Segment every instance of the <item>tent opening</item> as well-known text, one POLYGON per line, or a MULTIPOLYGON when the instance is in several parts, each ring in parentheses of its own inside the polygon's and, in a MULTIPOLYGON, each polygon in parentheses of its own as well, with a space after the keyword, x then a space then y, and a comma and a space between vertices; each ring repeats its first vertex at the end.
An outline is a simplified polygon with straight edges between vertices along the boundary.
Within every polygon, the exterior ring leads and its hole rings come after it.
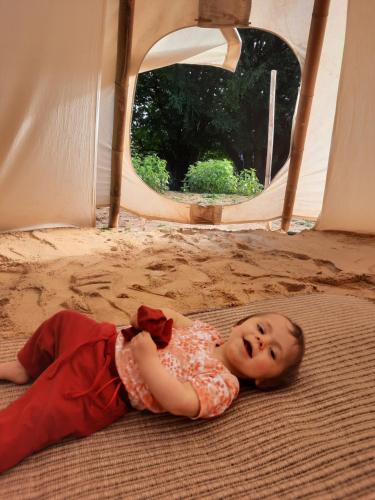
MULTIPOLYGON (((292 123, 300 81, 300 65, 292 49, 280 38, 269 32, 251 28, 239 30, 242 43, 242 50, 236 71, 232 73, 222 68, 191 64, 175 64, 139 74, 133 110, 131 142, 133 164, 138 174, 149 186, 175 201, 208 204, 234 204, 246 201, 261 191, 264 185, 269 133, 273 134, 273 144, 271 178, 281 169, 289 154, 292 123), (274 131, 269 132, 270 80, 271 70, 276 70, 275 112, 274 131)), ((175 34, 171 33, 158 44, 175 34)))

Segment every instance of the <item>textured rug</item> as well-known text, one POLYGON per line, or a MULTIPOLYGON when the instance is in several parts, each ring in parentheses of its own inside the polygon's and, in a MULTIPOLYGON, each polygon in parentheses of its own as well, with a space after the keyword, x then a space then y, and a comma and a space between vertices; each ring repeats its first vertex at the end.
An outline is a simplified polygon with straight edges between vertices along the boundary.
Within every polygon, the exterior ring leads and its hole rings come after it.
MULTIPOLYGON (((215 325, 225 336, 230 326, 241 317, 255 312, 276 311, 287 314, 304 328, 306 337, 306 354, 298 382, 291 388, 264 393, 248 388, 243 391, 230 409, 220 417, 207 421, 194 421, 169 415, 157 416, 144 412, 131 412, 109 428, 82 440, 67 440, 26 459, 15 468, 0 475, 0 498, 19 499, 113 498, 136 499, 158 498, 162 499, 315 498, 375 498, 375 305, 369 302, 351 297, 323 295, 309 295, 260 301, 242 307, 198 313, 192 315, 215 325)), ((0 382, 0 409, 22 394, 26 388, 0 382)), ((10 359, 24 342, 24 338, 0 339, 0 360, 10 359)))

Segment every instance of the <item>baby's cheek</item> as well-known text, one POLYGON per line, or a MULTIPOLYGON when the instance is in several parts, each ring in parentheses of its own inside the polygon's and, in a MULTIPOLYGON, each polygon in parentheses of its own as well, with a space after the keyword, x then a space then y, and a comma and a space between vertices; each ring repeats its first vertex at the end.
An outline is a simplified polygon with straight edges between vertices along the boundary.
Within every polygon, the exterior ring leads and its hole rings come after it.
POLYGON ((263 376, 268 374, 270 369, 269 362, 266 360, 258 360, 257 366, 257 370, 259 374, 258 376, 263 376))

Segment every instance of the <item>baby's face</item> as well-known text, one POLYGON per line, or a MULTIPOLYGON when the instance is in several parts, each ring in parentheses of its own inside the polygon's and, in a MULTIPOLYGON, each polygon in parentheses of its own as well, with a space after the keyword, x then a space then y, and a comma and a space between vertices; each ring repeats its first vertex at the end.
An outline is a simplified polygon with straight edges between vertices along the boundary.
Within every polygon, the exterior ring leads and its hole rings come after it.
POLYGON ((278 376, 292 363, 298 353, 298 348, 296 341, 291 332, 292 326, 289 320, 280 314, 272 313, 251 317, 240 325, 233 326, 226 347, 226 356, 233 368, 233 372, 239 377, 253 379, 259 381, 278 376))

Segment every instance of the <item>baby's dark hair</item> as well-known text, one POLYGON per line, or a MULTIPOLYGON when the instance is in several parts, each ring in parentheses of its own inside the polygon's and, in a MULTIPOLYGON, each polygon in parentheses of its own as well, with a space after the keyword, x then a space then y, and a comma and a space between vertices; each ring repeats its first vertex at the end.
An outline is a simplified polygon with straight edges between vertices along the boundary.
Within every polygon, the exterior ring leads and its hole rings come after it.
MULTIPOLYGON (((298 324, 294 322, 287 316, 281 313, 277 313, 286 318, 290 323, 291 327, 290 334, 296 339, 296 343, 298 347, 298 352, 291 364, 285 368, 281 374, 276 377, 266 379, 261 384, 257 386, 260 389, 265 390, 289 386, 296 380, 301 363, 304 355, 305 349, 304 333, 302 328, 298 324)), ((251 318, 257 316, 263 316, 269 313, 259 313, 250 315, 239 320, 235 325, 239 325, 251 318)))

